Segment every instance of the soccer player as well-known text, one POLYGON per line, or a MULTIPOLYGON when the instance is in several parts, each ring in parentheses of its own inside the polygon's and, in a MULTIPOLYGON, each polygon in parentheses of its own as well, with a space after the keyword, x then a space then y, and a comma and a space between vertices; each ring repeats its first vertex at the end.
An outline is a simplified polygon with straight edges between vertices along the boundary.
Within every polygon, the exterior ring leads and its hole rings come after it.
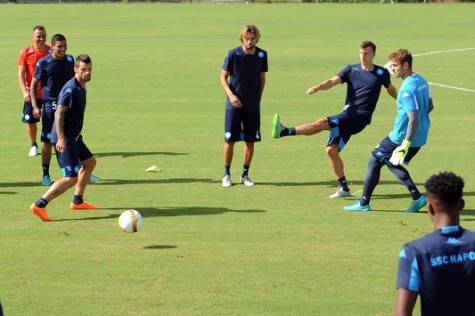
MULTIPOLYGON (((44 26, 38 25, 33 28, 32 35, 33 44, 26 47, 21 51, 18 60, 18 81, 20 89, 22 93, 24 103, 23 108, 22 122, 26 123, 29 138, 31 145, 28 156, 33 157, 38 156, 37 133, 37 127, 36 123, 39 122, 40 114, 39 108, 34 111, 32 105, 30 97, 30 87, 36 64, 41 58, 49 54, 51 47, 45 43, 46 41, 46 31, 44 26)), ((40 108, 42 100, 41 90, 39 89, 36 102, 40 108)))
POLYGON ((74 68, 75 76, 64 85, 59 95, 58 106, 55 115, 55 121, 51 139, 56 148, 58 161, 64 175, 62 178, 55 182, 43 196, 30 206, 30 210, 43 221, 54 221, 46 214, 46 206, 49 202, 63 193, 71 187, 75 186, 74 198, 70 206, 71 210, 94 210, 98 208, 83 201, 83 197, 88 180, 96 164, 96 160, 91 152, 83 142, 81 133, 83 125, 86 105, 86 83, 91 80, 92 68, 92 61, 88 55, 83 54, 76 57, 74 68))
POLYGON ((386 165, 389 169, 409 191, 412 197, 412 202, 405 212, 418 212, 426 203, 426 197, 420 193, 407 170, 401 164, 408 164, 426 142, 428 137, 430 122, 429 114, 433 108, 431 93, 427 82, 424 78, 412 70, 412 55, 407 49, 400 49, 389 56, 392 69, 396 76, 404 80, 397 96, 397 115, 395 119, 393 130, 380 143, 373 151, 368 163, 368 168, 362 198, 354 204, 343 208, 348 211, 370 211, 370 201, 372 194, 380 179, 381 168, 386 165))
POLYGON ((49 172, 52 146, 51 141, 51 132, 54 122, 54 114, 57 106, 58 96, 61 89, 67 81, 73 77, 74 73, 74 58, 70 55, 66 54, 67 48, 67 42, 65 37, 60 34, 55 34, 52 38, 51 42, 52 46, 52 53, 39 60, 36 66, 35 72, 31 82, 31 102, 35 113, 42 111, 42 128, 41 141, 43 142, 42 157, 42 165, 43 173, 42 184, 48 186, 52 184, 49 172), (36 100, 37 100, 39 93, 37 89, 38 81, 41 81, 43 101, 42 110, 36 100))
POLYGON ((249 170, 253 156, 254 150, 254 143, 261 141, 260 126, 260 103, 265 84, 265 74, 268 70, 267 56, 267 52, 256 46, 260 38, 260 33, 258 29, 255 25, 246 25, 240 33, 241 46, 234 48, 227 53, 221 73, 220 78, 221 84, 227 95, 225 112, 224 175, 222 182, 222 187, 231 187, 232 185, 230 170, 235 142, 243 140, 245 142, 244 157, 244 164, 241 179, 241 183, 247 186, 253 186, 254 184, 249 177, 249 170))
POLYGON ((412 314, 418 295, 421 299, 421 316, 428 315, 432 316, 445 315, 470 316, 475 314, 475 303, 473 299, 475 295, 475 233, 460 227, 459 222, 460 213, 464 206, 463 194, 464 180, 450 171, 431 176, 426 182, 425 186, 428 202, 428 214, 434 226, 435 231, 419 239, 405 244, 400 252, 397 279, 397 293, 394 316, 406 316, 412 314))
POLYGON ((307 90, 308 95, 329 89, 339 84, 347 83, 346 105, 340 114, 321 118, 314 122, 288 128, 281 124, 279 114, 275 114, 273 119, 272 138, 300 135, 313 135, 325 130, 330 131, 326 149, 331 167, 339 183, 338 190, 329 197, 333 199, 351 196, 350 190, 344 172, 344 165, 340 153, 353 135, 362 131, 370 122, 380 95, 381 87, 385 87, 389 95, 396 99, 397 91, 390 81, 390 74, 386 69, 372 63, 376 52, 376 45, 370 41, 363 41, 360 46, 359 53, 360 63, 347 66, 336 75, 307 90))

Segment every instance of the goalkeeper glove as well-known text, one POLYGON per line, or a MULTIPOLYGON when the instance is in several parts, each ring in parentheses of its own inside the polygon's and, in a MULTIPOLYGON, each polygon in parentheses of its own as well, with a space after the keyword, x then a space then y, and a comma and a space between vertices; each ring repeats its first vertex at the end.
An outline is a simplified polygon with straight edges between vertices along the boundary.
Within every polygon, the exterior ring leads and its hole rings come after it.
POLYGON ((411 141, 404 139, 403 143, 399 146, 395 148, 390 159, 390 161, 393 165, 397 166, 402 164, 408 152, 409 148, 411 144, 411 141))

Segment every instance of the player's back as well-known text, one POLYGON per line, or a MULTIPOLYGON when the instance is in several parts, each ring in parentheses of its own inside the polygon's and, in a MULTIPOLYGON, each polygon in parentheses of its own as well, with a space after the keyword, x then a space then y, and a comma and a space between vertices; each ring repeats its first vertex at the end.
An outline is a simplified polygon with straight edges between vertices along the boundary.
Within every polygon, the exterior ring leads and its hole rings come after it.
POLYGON ((422 315, 475 315, 475 303, 473 299, 475 295, 475 233, 456 226, 451 226, 434 232, 409 244, 414 248, 416 254, 415 258, 417 267, 413 268, 419 270, 421 305, 422 315))

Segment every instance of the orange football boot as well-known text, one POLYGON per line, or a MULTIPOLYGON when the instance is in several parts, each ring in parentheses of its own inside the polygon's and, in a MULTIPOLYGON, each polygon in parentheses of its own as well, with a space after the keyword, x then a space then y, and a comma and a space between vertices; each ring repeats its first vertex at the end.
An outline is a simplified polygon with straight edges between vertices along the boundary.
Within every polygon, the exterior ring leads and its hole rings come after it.
POLYGON ((46 212, 46 208, 42 208, 38 207, 34 202, 30 207, 30 210, 44 222, 50 222, 55 220, 53 219, 48 217, 47 213, 46 212))
POLYGON ((96 210, 97 208, 97 207, 92 205, 85 202, 81 202, 83 203, 77 204, 71 203, 70 208, 72 210, 96 210))

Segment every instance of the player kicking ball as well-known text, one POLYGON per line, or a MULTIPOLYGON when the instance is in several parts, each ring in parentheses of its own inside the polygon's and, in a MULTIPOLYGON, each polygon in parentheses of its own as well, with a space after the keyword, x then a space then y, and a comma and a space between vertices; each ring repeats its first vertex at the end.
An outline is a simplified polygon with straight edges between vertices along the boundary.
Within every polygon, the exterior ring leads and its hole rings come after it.
POLYGON ((380 179, 381 168, 386 165, 389 169, 409 191, 412 197, 411 205, 404 211, 413 213, 418 211, 427 204, 427 199, 418 190, 409 173, 401 164, 408 164, 426 142, 429 134, 430 122, 429 114, 433 108, 432 97, 427 80, 412 70, 412 55, 407 49, 400 49, 389 56, 392 69, 395 75, 404 80, 397 97, 397 115, 395 119, 393 130, 381 142, 373 151, 368 163, 368 171, 366 176, 362 198, 354 204, 343 208, 347 211, 370 211, 370 201, 372 194, 380 179))
POLYGON ((339 84, 347 83, 347 95, 343 111, 337 115, 322 117, 314 122, 288 128, 281 124, 279 114, 274 115, 272 129, 272 138, 279 138, 289 136, 312 135, 325 131, 330 131, 326 149, 331 167, 339 183, 339 187, 335 193, 328 197, 332 199, 343 198, 351 196, 350 190, 344 172, 344 165, 340 153, 353 135, 360 133, 371 121, 372 116, 377 104, 382 86, 386 88, 387 93, 395 99, 398 93, 390 81, 390 73, 384 68, 373 64, 376 51, 376 45, 370 41, 365 41, 360 44, 359 55, 360 63, 347 66, 336 75, 315 86, 308 89, 307 93, 312 94, 329 89, 339 84))
POLYGON ((92 68, 92 61, 88 55, 82 54, 76 58, 74 66, 74 77, 65 84, 61 90, 58 101, 58 105, 55 115, 55 120, 52 135, 52 143, 54 143, 57 151, 57 157, 63 176, 63 177, 54 183, 47 192, 30 207, 31 211, 43 221, 55 221, 47 216, 46 209, 47 204, 73 186, 75 186, 74 198, 70 206, 71 210, 94 210, 98 208, 83 201, 83 197, 89 178, 96 164, 96 160, 91 152, 83 142, 81 133, 83 125, 86 102, 86 83, 91 80, 92 68))

